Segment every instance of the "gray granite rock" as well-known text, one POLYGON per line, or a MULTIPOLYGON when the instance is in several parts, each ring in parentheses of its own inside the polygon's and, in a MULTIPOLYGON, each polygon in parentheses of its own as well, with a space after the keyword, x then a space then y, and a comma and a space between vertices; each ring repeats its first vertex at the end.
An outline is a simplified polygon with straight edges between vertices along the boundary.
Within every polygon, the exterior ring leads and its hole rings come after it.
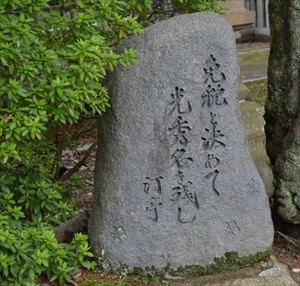
POLYGON ((246 99, 248 97, 249 91, 248 87, 242 82, 240 82, 238 90, 238 96, 240 101, 242 101, 246 99))
POLYGON ((246 132, 251 155, 253 160, 260 175, 264 183, 267 194, 269 199, 273 196, 274 192, 273 179, 273 173, 271 167, 271 163, 269 158, 266 152, 266 137, 264 128, 265 124, 264 117, 264 108, 261 106, 253 102, 246 101, 241 103, 240 104, 240 108, 242 120, 243 121, 246 132))
POLYGON ((140 39, 130 38, 122 48, 133 47, 137 52, 138 63, 128 69, 119 68, 109 77, 108 84, 111 97, 111 109, 101 118, 99 128, 99 144, 95 175, 96 192, 89 227, 92 248, 97 258, 101 257, 102 249, 113 267, 117 268, 123 265, 134 267, 176 268, 194 265, 205 267, 229 252, 236 251, 241 258, 268 250, 272 243, 273 230, 266 192, 251 158, 240 118, 237 95, 239 69, 237 61, 233 31, 224 19, 218 15, 209 12, 180 16, 154 25, 146 29, 140 39))
POLYGON ((270 199, 273 197, 274 193, 273 176, 273 172, 271 166, 264 162, 255 162, 255 165, 259 174, 262 179, 262 180, 264 183, 265 188, 268 198, 270 199))
POLYGON ((271 268, 261 271, 259 265, 256 265, 238 270, 225 273, 219 273, 219 274, 200 277, 170 283, 171 286, 237 286, 296 286, 298 285, 294 279, 290 275, 287 266, 280 263, 276 261, 275 257, 271 257, 275 264, 271 268))
POLYGON ((270 165, 270 160, 266 152, 266 137, 264 128, 265 124, 264 117, 263 119, 264 113, 264 108, 256 103, 247 101, 240 103, 240 108, 242 120, 247 134, 249 147, 250 148, 250 152, 255 163, 256 162, 264 162, 270 165))

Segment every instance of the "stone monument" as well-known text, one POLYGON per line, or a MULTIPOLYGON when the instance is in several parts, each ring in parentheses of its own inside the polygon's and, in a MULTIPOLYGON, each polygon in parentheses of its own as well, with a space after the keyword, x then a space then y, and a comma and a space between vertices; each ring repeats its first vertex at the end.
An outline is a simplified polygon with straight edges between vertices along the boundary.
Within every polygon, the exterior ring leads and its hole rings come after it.
POLYGON ((234 34, 230 25, 220 15, 209 13, 198 13, 176 17, 170 20, 158 23, 146 29, 139 39, 129 38, 120 49, 132 47, 136 50, 138 62, 129 68, 119 67, 107 80, 111 98, 111 107, 100 120, 99 139, 95 177, 96 190, 89 228, 92 248, 96 257, 100 257, 103 249, 108 260, 115 269, 124 265, 130 267, 181 270, 200 267, 206 268, 234 253, 241 258, 257 257, 258 253, 267 253, 272 245, 273 229, 266 193, 262 181, 257 172, 250 155, 240 117, 237 95, 239 70, 236 53, 234 34))

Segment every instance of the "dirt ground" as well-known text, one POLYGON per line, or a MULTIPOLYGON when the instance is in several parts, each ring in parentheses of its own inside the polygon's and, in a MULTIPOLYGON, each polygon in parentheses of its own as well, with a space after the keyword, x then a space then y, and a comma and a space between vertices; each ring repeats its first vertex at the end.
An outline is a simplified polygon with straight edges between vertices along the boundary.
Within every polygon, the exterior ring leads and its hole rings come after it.
POLYGON ((275 234, 273 246, 273 252, 279 262, 288 266, 288 269, 291 275, 296 282, 300 285, 300 245, 296 241, 289 237, 279 232, 275 232, 275 234))

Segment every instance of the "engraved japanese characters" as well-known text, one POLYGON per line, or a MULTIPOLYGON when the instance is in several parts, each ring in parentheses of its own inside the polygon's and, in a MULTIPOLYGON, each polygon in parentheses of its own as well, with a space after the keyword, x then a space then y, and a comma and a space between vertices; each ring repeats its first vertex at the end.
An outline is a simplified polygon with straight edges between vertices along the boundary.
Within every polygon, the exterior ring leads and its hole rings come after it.
POLYGON ((137 53, 137 63, 127 69, 119 68, 107 78, 112 107, 99 120, 99 140, 95 176, 96 190, 89 228, 92 248, 96 256, 100 257, 103 249, 112 266, 116 268, 123 266, 162 269, 168 266, 174 268, 196 265, 204 267, 213 263, 216 257, 223 257, 227 252, 236 251, 241 258, 268 250, 272 242, 273 231, 267 197, 261 180, 250 157, 244 131, 240 119, 237 100, 237 87, 239 70, 236 57, 234 36, 231 27, 219 16, 210 12, 179 16, 147 28, 140 39, 130 37, 120 49, 133 47, 137 53))

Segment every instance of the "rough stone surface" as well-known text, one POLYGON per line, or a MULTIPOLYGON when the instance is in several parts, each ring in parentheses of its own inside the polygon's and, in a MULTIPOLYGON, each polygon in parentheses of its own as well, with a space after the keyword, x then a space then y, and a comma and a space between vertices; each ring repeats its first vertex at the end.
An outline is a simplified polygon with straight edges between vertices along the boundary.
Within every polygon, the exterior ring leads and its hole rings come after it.
POLYGON ((240 118, 237 95, 239 70, 236 55, 234 35, 232 29, 221 16, 210 13, 197 13, 178 17, 149 27, 139 40, 132 38, 125 43, 125 48, 132 47, 137 51, 138 63, 128 69, 118 68, 108 79, 112 108, 100 119, 99 134, 99 145, 95 175, 96 191, 89 229, 92 247, 96 256, 100 258, 102 249, 114 268, 124 265, 145 268, 153 266, 158 269, 168 267, 175 268, 194 265, 207 266, 228 252, 236 251, 241 258, 268 250, 272 243, 273 230, 266 192, 249 153, 244 130, 240 118))
POLYGON ((240 60, 241 76, 242 77, 240 77, 242 81, 247 82, 260 79, 267 78, 267 69, 268 63, 269 51, 268 49, 264 50, 265 49, 261 50, 258 50, 257 53, 249 55, 248 53, 244 53, 244 54, 239 53, 240 60))
POLYGON ((269 199, 273 197, 274 193, 274 188, 273 181, 274 179, 272 169, 269 164, 268 164, 264 162, 255 162, 255 165, 259 174, 262 179, 263 180, 267 195, 269 199))
POLYGON ((274 193, 273 178, 273 172, 272 172, 270 160, 266 152, 266 137, 264 129, 265 123, 263 116, 264 114, 264 108, 261 106, 253 102, 249 102, 245 101, 240 104, 240 109, 243 122, 246 132, 251 155, 255 163, 255 165, 264 183, 268 198, 272 197, 274 193))
POLYGON ((182 281, 179 281, 171 283, 171 286, 233 286, 296 286, 298 285, 292 278, 289 274, 288 270, 286 266, 280 263, 273 257, 272 258, 275 264, 270 268, 263 271, 260 270, 260 265, 254 265, 253 267, 249 267, 236 271, 210 276, 201 277, 182 281))
POLYGON ((239 100, 244 100, 248 97, 249 91, 249 90, 244 83, 240 82, 239 87, 238 93, 239 97, 239 100))
POLYGON ((261 106, 253 102, 246 101, 240 104, 240 109, 242 118, 247 135, 251 154, 254 161, 257 162, 265 162, 270 164, 270 160, 266 152, 266 140, 264 128, 265 122, 263 117, 264 113, 264 108, 261 106))

